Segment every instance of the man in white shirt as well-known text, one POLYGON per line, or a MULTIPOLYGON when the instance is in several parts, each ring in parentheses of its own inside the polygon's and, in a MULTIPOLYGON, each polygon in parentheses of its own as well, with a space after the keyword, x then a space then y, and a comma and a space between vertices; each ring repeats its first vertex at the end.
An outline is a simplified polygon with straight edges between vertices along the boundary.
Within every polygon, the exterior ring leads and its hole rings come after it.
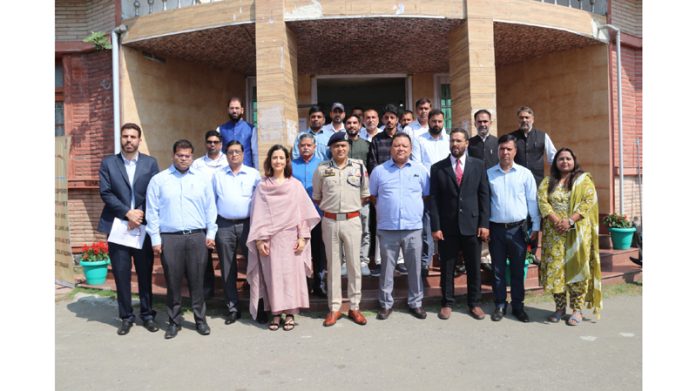
POLYGON ((333 133, 341 131, 345 131, 345 127, 343 122, 345 118, 345 109, 343 104, 339 102, 334 102, 331 107, 330 118, 331 122, 325 125, 322 129, 329 132, 333 133))
POLYGON ((432 104, 430 98, 424 97, 417 100, 416 104, 416 108, 417 120, 411 122, 407 127, 403 128, 403 132, 407 134, 414 140, 419 136, 428 131, 428 122, 429 114, 432 108, 432 104))

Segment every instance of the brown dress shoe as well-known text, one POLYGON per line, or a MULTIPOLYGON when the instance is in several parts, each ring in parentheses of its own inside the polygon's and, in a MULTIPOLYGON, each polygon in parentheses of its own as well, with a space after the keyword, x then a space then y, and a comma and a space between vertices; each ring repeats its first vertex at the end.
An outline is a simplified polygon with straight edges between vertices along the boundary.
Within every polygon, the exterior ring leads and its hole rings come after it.
POLYGON ((470 312, 471 316, 478 320, 482 320, 485 318, 485 314, 482 309, 478 306, 474 306, 469 309, 469 314, 470 312))
POLYGON ((327 315, 323 323, 324 326, 327 327, 333 326, 342 315, 340 311, 330 311, 327 315))
POLYGON ((381 308, 378 312, 377 317, 377 319, 381 320, 385 320, 389 317, 392 312, 392 309, 381 308))
POLYGON ((354 310, 350 309, 348 313, 348 317, 354 321, 356 323, 360 325, 365 325, 367 322, 366 318, 363 316, 359 310, 354 310))
POLYGON ((448 320, 451 315, 452 309, 449 307, 442 307, 438 314, 438 318, 442 319, 443 320, 448 320))

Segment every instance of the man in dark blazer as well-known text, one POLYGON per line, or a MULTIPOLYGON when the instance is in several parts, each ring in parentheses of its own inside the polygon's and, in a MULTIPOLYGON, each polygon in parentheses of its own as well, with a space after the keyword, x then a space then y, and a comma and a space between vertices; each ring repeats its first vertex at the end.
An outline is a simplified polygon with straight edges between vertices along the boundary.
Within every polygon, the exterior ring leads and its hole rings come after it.
POLYGON ((442 307, 438 315, 440 319, 446 320, 450 317, 454 300, 454 268, 461 250, 463 254, 467 272, 467 300, 470 314, 476 319, 481 320, 486 316, 480 306, 481 294, 480 262, 482 241, 487 241, 489 233, 490 195, 486 170, 482 160, 466 156, 469 136, 465 129, 452 129, 450 136, 450 156, 436 163, 431 167, 430 190, 431 224, 433 239, 439 242, 441 273, 442 307))
MULTIPOLYGON (((151 178, 160 171, 157 162, 153 157, 138 152, 142 134, 141 128, 135 123, 126 123, 121 128, 121 152, 107 157, 102 161, 99 172, 100 180, 100 194, 105 205, 99 221, 98 231, 109 235, 115 218, 128 222, 128 229, 134 229, 145 223, 145 200, 147 188, 151 178)), ((118 336, 127 334, 135 321, 131 300, 131 259, 133 259, 137 273, 140 304, 140 316, 146 329, 154 333, 160 329, 154 321, 156 313, 152 307, 152 275, 154 256, 149 236, 144 233, 145 239, 142 249, 138 249, 108 242, 109 254, 117 290, 119 313, 122 323, 117 332, 118 336)))

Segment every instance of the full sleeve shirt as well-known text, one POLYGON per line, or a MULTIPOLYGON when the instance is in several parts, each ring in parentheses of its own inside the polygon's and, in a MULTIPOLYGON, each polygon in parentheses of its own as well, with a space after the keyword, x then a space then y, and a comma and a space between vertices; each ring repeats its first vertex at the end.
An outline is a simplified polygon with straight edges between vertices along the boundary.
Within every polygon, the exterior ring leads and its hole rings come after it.
POLYGON ((145 231, 150 235, 153 246, 161 244, 161 234, 196 229, 206 229, 206 238, 213 240, 217 231, 217 226, 215 222, 217 217, 217 211, 211 180, 203 173, 192 168, 183 173, 179 172, 173 164, 170 167, 154 176, 148 186, 146 201, 146 216, 148 223, 145 231))
POLYGON ((487 170, 490 187, 491 199, 491 212, 490 221, 497 223, 512 223, 527 219, 528 213, 532 220, 532 231, 540 231, 540 216, 537 201, 537 190, 536 183, 532 174, 528 169, 520 165, 514 163, 507 173, 502 170, 499 163, 487 170))

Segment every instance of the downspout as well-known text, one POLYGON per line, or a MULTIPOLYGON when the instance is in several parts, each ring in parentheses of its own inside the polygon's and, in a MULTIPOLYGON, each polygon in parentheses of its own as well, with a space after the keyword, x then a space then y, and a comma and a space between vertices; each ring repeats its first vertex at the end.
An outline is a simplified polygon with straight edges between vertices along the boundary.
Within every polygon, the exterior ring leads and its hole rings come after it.
POLYGON ((120 119, 121 115, 120 110, 120 72, 119 65, 120 43, 120 34, 121 34, 127 31, 127 26, 121 24, 112 30, 111 34, 112 50, 112 86, 113 93, 114 133, 114 153, 120 153, 120 119))
MULTIPOLYGON (((617 63, 617 77, 618 117, 619 139, 619 165, 620 187, 619 191, 620 203, 619 212, 622 216, 624 213, 624 169, 623 146, 623 117, 622 94, 622 76, 621 53, 621 44, 620 29, 612 24, 608 24, 604 25, 598 26, 598 30, 605 29, 610 29, 616 31, 617 63)), ((609 34, 609 42, 611 42, 611 38, 609 34)))

